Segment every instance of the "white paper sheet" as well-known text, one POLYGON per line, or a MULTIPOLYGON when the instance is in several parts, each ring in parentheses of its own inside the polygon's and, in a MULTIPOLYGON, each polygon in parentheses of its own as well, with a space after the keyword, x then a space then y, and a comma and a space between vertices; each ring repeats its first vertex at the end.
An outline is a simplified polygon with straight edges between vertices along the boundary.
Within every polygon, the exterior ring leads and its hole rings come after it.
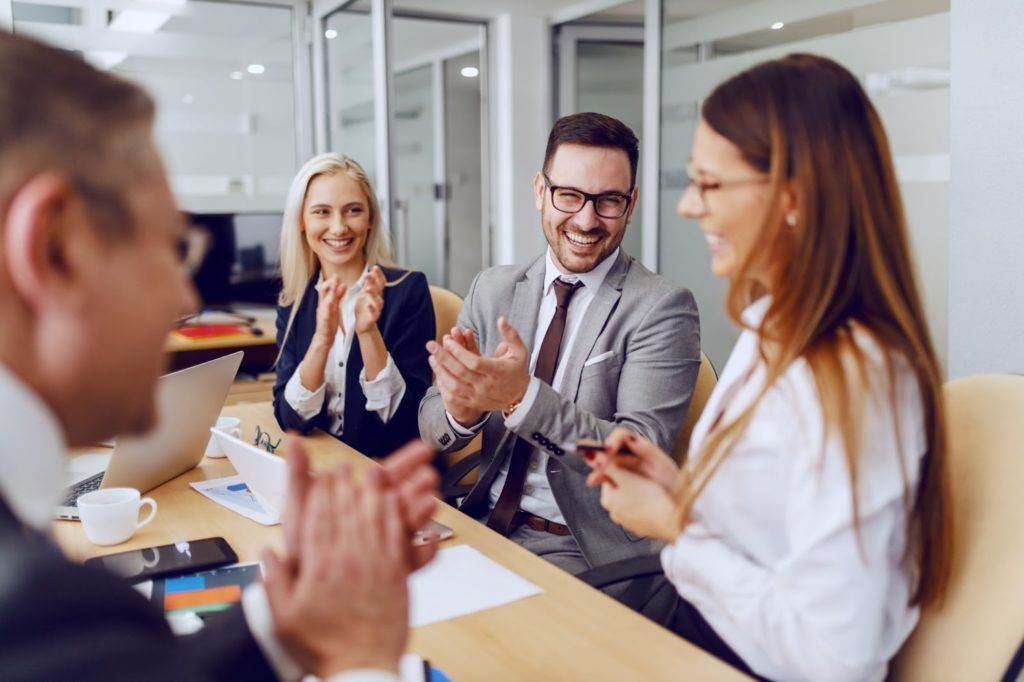
POLYGON ((281 521, 276 515, 268 513, 248 488, 241 477, 236 475, 222 478, 194 482, 190 482, 190 486, 209 499, 239 514, 264 525, 275 525, 281 521))
POLYGON ((496 607, 542 593, 542 589, 490 559, 471 546, 461 545, 439 551, 434 561, 410 577, 410 626, 417 627, 496 607))

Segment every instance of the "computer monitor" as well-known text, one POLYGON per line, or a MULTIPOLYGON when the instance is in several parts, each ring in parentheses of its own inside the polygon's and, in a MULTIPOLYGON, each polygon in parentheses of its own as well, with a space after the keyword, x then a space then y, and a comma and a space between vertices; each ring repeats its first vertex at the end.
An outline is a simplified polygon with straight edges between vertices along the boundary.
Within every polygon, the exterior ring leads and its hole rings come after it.
POLYGON ((189 225, 189 239, 199 246, 194 250, 201 255, 197 262, 191 264, 193 280, 205 307, 224 307, 236 303, 274 304, 281 287, 279 257, 279 244, 282 213, 187 213, 186 218, 189 225))

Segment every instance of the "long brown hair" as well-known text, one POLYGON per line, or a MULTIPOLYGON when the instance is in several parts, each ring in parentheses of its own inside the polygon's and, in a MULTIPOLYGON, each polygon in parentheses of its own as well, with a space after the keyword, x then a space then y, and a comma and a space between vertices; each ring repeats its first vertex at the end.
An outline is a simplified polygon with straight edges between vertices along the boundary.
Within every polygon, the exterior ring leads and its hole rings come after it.
POLYGON ((826 439, 831 432, 841 437, 850 478, 854 519, 858 525, 858 456, 869 383, 866 357, 852 335, 867 332, 886 352, 890 404, 896 404, 895 361, 909 367, 916 377, 922 403, 927 446, 916 496, 911 500, 902 456, 908 541, 905 563, 915 580, 910 603, 926 605, 940 599, 948 582, 951 542, 942 375, 930 336, 910 254, 909 238, 888 142, 878 115, 857 80, 843 66, 819 56, 796 54, 757 65, 718 86, 703 104, 702 117, 709 126, 737 146, 748 163, 768 175, 774 197, 759 235, 759 243, 730 282, 726 309, 739 326, 743 308, 766 291, 750 277, 755 265, 767 272, 771 303, 758 332, 772 352, 760 351, 766 369, 765 387, 755 401, 734 420, 715 427, 680 480, 680 522, 687 524, 693 504, 750 421, 762 397, 796 359, 804 359, 814 377, 823 412, 826 439), (795 196, 797 225, 785 224, 781 197, 788 191, 795 196))

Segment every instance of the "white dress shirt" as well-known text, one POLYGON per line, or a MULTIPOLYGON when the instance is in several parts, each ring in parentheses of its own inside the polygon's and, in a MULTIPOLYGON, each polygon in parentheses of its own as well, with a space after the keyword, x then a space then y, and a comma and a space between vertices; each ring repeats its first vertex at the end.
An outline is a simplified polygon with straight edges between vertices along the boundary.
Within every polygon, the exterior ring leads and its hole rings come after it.
MULTIPOLYGON (((300 376, 302 367, 300 363, 286 385, 284 395, 286 401, 302 419, 309 420, 319 415, 326 398, 328 402, 328 411, 332 418, 330 430, 334 435, 342 435, 344 427, 346 368, 355 334, 355 308, 357 296, 364 286, 367 270, 346 293, 341 303, 342 327, 336 333, 326 361, 324 381, 312 392, 302 384, 300 376)), ((405 394, 406 382, 388 352, 385 368, 371 381, 367 381, 365 368, 360 372, 359 381, 366 400, 365 410, 378 413, 383 423, 387 423, 398 408, 405 394)), ((321 274, 320 283, 324 281, 321 274)))
MULTIPOLYGON (((926 448, 923 411, 916 378, 905 361, 893 357, 896 403, 891 404, 884 351, 865 331, 854 331, 854 340, 867 357, 868 386, 859 453, 859 540, 854 526, 849 475, 840 434, 824 432, 822 409, 813 376, 805 360, 799 358, 763 397, 747 427, 695 503, 691 525, 661 553, 664 570, 682 597, 693 603, 720 637, 757 673, 774 680, 883 680, 889 662, 916 624, 919 610, 908 606, 911 578, 900 568, 905 546, 904 484, 912 501, 918 485, 921 457, 926 448), (901 456, 907 477, 901 475, 901 456)), ((726 425, 754 400, 765 383, 757 332, 742 333, 693 433, 689 460, 698 457, 709 430, 720 413, 726 425)), ((743 320, 757 330, 770 302, 766 296, 744 310, 743 320)))
MULTIPOLYGON (((557 390, 563 381, 565 366, 563 360, 570 355, 581 321, 620 253, 618 248, 587 273, 567 275, 562 273, 555 264, 549 247, 547 251, 543 292, 529 366, 531 376, 527 390, 520 404, 506 419, 505 426, 512 430, 530 410, 539 390, 540 379, 532 376, 544 337, 555 313, 556 299, 553 282, 558 278, 571 283, 578 281, 584 283, 570 299, 559 357, 551 386, 557 390)), ((533 449, 519 508, 534 515, 563 524, 565 520, 552 493, 546 472, 549 453, 533 449)), ((489 491, 491 509, 495 506, 508 474, 509 461, 505 460, 489 491)), ((470 429, 461 426, 448 414, 449 423, 458 434, 471 435, 482 426, 487 417, 470 429)))
MULTIPOLYGON (((0 448, 0 492, 14 514, 24 523, 50 536, 55 507, 63 497, 66 443, 61 426, 48 406, 27 385, 0 363, 0 432, 3 436, 3 444, 0 448)), ((251 585, 243 595, 243 610, 246 622, 258 645, 281 680, 291 681, 300 680, 302 673, 274 637, 270 610, 262 585, 251 585)), ((397 682, 397 677, 385 671, 351 671, 332 676, 327 682, 397 682)))

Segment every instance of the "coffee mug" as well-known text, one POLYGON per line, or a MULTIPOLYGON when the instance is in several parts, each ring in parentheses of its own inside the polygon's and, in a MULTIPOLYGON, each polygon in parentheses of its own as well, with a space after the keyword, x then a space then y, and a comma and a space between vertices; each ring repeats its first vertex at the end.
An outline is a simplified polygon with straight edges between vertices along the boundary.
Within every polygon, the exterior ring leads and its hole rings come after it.
MULTIPOLYGON (((214 429, 241 439, 241 419, 233 417, 220 417, 217 421, 214 429)), ((226 454, 220 446, 216 438, 211 433, 205 452, 206 457, 213 457, 217 458, 226 456, 226 454)))
POLYGON ((96 490, 80 497, 77 502, 81 521, 87 538, 93 543, 99 545, 115 545, 126 541, 131 538, 136 530, 148 524, 154 517, 157 510, 157 504, 151 497, 141 498, 139 491, 133 488, 123 487, 96 490), (138 522, 139 508, 148 504, 151 508, 150 514, 142 521, 138 522))

